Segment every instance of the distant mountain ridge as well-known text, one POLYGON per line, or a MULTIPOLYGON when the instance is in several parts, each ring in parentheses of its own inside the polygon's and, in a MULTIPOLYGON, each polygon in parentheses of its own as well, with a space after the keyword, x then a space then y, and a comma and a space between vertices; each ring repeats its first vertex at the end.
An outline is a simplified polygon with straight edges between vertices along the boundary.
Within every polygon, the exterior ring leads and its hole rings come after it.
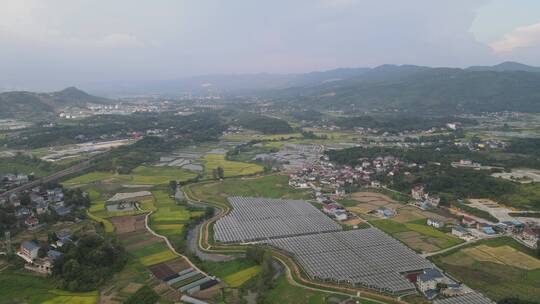
POLYGON ((0 93, 0 117, 8 117, 27 116, 35 114, 42 114, 53 113, 61 108, 69 106, 78 107, 83 107, 90 103, 99 104, 104 104, 111 103, 112 100, 91 95, 74 87, 69 87, 60 91, 48 93, 40 93, 24 91, 17 91, 0 93))
POLYGON ((436 113, 441 114, 504 111, 540 112, 540 73, 534 71, 538 68, 509 62, 490 67, 474 67, 465 69, 455 68, 435 68, 406 65, 385 65, 374 68, 358 76, 330 83, 268 91, 264 92, 264 96, 278 102, 287 102, 302 107, 350 111, 357 110, 361 111, 378 109, 383 110, 395 110, 418 113, 436 113))
POLYGON ((467 69, 467 70, 474 71, 493 71, 502 72, 513 71, 536 72, 540 72, 540 67, 536 67, 523 64, 516 62, 507 61, 493 66, 472 66, 468 68, 467 69))

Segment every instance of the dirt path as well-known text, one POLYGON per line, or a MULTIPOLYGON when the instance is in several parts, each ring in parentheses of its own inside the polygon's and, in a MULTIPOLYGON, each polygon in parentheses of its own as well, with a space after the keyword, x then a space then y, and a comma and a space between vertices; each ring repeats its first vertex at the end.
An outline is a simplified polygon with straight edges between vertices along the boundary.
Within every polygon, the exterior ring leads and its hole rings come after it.
POLYGON ((171 251, 173 251, 176 255, 185 259, 192 268, 198 271, 207 277, 212 277, 200 269, 194 264, 185 256, 176 251, 176 250, 165 236, 158 234, 152 230, 148 224, 148 220, 150 216, 155 211, 150 211, 145 217, 145 226, 148 231, 153 235, 164 240, 171 251))
POLYGON ((458 248, 468 245, 473 244, 481 240, 491 239, 501 237, 505 235, 496 235, 494 236, 489 236, 484 238, 480 238, 469 241, 462 243, 456 245, 445 249, 434 252, 422 254, 420 255, 425 258, 445 253, 458 248))

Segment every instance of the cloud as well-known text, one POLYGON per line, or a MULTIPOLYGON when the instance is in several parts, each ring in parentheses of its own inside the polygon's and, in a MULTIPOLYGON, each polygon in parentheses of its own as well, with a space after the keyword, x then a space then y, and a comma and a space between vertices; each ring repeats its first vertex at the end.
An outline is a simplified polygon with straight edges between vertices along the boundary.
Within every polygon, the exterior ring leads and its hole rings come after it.
POLYGON ((535 24, 523 27, 516 28, 511 32, 504 35, 501 39, 494 41, 489 44, 492 49, 497 53, 503 54, 512 52, 516 49, 530 47, 540 45, 540 22, 535 24))

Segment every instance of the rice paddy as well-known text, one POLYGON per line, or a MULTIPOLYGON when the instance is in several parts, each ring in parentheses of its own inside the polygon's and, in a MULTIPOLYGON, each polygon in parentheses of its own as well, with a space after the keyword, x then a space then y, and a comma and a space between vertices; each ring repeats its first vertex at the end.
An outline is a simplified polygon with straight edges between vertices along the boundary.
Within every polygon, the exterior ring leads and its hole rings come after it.
POLYGON ((224 169, 224 176, 227 177, 246 175, 250 175, 262 172, 263 168, 259 165, 251 163, 238 162, 234 161, 229 161, 225 159, 225 155, 217 154, 209 154, 203 157, 207 175, 211 174, 212 170, 220 167, 224 169))

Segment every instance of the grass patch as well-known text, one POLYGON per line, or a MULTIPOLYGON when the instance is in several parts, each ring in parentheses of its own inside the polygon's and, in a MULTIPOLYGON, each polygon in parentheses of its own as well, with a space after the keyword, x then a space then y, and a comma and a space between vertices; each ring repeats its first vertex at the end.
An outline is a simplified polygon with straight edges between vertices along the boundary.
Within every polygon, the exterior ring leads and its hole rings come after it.
POLYGON ((444 243, 438 243, 438 246, 442 249, 454 246, 463 242, 463 240, 457 238, 447 234, 434 228, 424 225, 410 223, 406 223, 405 226, 409 229, 417 232, 424 235, 436 238, 440 240, 444 240, 444 243))
POLYGON ((507 194, 502 195, 499 199, 503 204, 522 209, 529 209, 540 210, 540 183, 531 183, 529 184, 521 184, 517 185, 518 189, 515 193, 507 194))
POLYGON ((371 224, 377 228, 378 228, 387 233, 392 235, 397 233, 410 231, 405 224, 400 223, 390 220, 374 220, 369 222, 371 223, 371 224))
POLYGON ((64 291, 56 289, 50 279, 24 274, 19 274, 3 271, 0 275, 0 303, 73 303, 92 304, 98 302, 98 292, 87 292, 81 293, 64 291))
POLYGON ((429 226, 422 224, 420 224, 416 221, 405 223, 401 223, 387 219, 382 220, 374 220, 369 222, 376 227, 404 242, 413 249, 421 251, 425 250, 429 252, 433 250, 425 249, 430 247, 435 246, 437 248, 442 249, 454 246, 463 242, 464 241, 429 226), (409 238, 405 239, 405 232, 412 232, 410 231, 418 233, 418 235, 413 241, 409 238))
POLYGON ((452 205, 470 214, 484 219, 494 223, 498 223, 500 221, 486 211, 478 209, 462 203, 454 202, 452 205))
POLYGON ((286 279, 285 275, 281 275, 277 280, 274 288, 267 292, 265 297, 269 303, 294 303, 317 304, 326 304, 329 297, 337 297, 337 296, 321 292, 309 290, 291 285, 286 279))
POLYGON ((114 232, 114 225, 109 221, 103 218, 97 216, 87 210, 86 214, 90 219, 100 223, 103 225, 105 232, 110 233, 114 232))
POLYGON ((263 197, 274 198, 303 199, 309 199, 311 195, 306 191, 292 188, 288 186, 288 177, 284 175, 270 175, 264 177, 248 179, 228 179, 221 182, 201 184, 190 187, 191 192, 195 198, 203 200, 215 201, 223 203, 227 203, 227 197, 232 195, 241 196, 263 197))
POLYGON ((144 257, 149 256, 166 251, 170 250, 169 249, 163 242, 156 242, 158 243, 151 244, 131 252, 130 253, 139 258, 143 258, 144 257))
POLYGON ((231 261, 223 262, 212 262, 208 261, 203 264, 204 269, 209 273, 220 278, 223 278, 232 275, 236 273, 253 267, 258 265, 256 263, 250 260, 246 259, 236 259, 231 261))
MULTIPOLYGON (((506 258, 502 259, 498 256, 501 251, 508 253, 508 247, 520 251, 520 254, 526 254, 530 255, 531 251, 510 238, 496 238, 498 239, 483 240, 473 245, 464 247, 432 258, 433 262, 446 271, 472 288, 482 292, 492 299, 497 301, 504 298, 513 297, 524 299, 536 299, 540 298, 540 269, 528 270, 510 265, 504 263, 506 258), (482 260, 479 260, 480 256, 467 254, 468 251, 475 250, 486 250, 486 247, 492 247, 491 251, 497 254, 489 258, 496 258, 497 262, 488 261, 482 256, 482 260)), ((530 256, 527 258, 536 259, 530 256)))

